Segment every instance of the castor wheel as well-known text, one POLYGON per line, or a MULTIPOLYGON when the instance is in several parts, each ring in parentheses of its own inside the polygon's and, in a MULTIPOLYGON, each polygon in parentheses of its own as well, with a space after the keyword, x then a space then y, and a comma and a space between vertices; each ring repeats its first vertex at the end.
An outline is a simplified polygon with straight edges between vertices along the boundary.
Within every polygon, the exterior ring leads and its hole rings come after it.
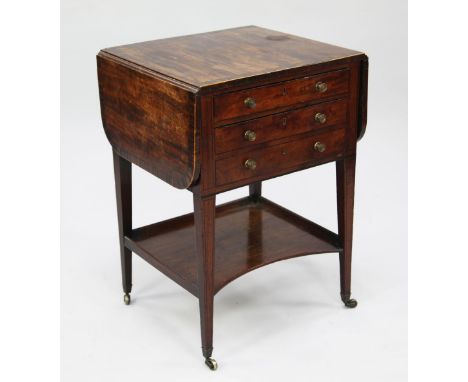
POLYGON ((342 300, 345 306, 349 308, 355 308, 358 304, 358 303, 355 299, 351 299, 349 295, 347 296, 342 296, 342 300))
POLYGON ((125 305, 130 305, 131 299, 129 294, 127 292, 124 296, 124 301, 125 305))
POLYGON ((205 363, 209 368, 209 369, 214 371, 215 370, 218 368, 218 364, 217 364, 216 360, 210 357, 209 357, 205 359, 205 363))
POLYGON ((355 308, 358 304, 358 302, 354 299, 349 299, 349 300, 345 302, 345 306, 349 308, 355 308))

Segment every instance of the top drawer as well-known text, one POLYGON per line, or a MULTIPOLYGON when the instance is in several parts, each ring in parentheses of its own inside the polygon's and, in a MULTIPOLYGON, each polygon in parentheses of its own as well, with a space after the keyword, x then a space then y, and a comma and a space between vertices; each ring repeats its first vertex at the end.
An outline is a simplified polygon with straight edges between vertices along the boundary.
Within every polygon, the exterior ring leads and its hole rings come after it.
POLYGON ((348 93, 349 85, 349 70, 345 69, 289 81, 277 84, 248 89, 237 92, 227 93, 214 97, 214 121, 218 122, 244 116, 298 104, 310 102, 348 93))

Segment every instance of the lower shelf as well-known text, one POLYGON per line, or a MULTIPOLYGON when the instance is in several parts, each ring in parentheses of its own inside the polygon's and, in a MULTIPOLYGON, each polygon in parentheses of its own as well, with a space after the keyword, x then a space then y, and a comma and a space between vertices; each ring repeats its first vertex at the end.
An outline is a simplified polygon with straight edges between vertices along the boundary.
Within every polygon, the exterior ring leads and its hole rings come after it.
MULTIPOLYGON (((277 261, 310 254, 338 252, 342 249, 338 235, 264 198, 255 202, 247 197, 216 207, 215 240, 215 268, 214 283, 215 293, 231 281, 252 270, 277 261)), ((198 274, 194 220, 193 213, 133 230, 132 236, 124 238, 126 247, 133 251, 197 297, 198 294, 197 278, 198 274)))

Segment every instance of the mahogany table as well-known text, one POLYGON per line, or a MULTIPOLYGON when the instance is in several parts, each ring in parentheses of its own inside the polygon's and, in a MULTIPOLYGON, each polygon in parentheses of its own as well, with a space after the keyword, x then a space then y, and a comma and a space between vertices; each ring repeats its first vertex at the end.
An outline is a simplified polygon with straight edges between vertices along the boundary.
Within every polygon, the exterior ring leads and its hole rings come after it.
POLYGON ((103 126, 113 149, 124 300, 129 305, 132 285, 132 252, 138 255, 199 299, 203 356, 210 369, 217 369, 217 363, 212 357, 214 295, 229 282, 254 269, 284 259, 317 253, 339 253, 341 298, 347 307, 353 308, 358 304, 350 296, 356 144, 366 130, 368 60, 366 54, 311 40, 254 26, 138 43, 101 50, 97 57, 100 100, 103 126), (329 162, 336 162, 338 229, 337 234, 290 211, 262 196, 261 181, 329 162), (187 189, 193 193, 194 213, 135 229, 132 225, 132 195, 131 166, 132 162, 178 189, 187 189), (249 196, 223 205, 215 206, 216 194, 249 184, 249 196))

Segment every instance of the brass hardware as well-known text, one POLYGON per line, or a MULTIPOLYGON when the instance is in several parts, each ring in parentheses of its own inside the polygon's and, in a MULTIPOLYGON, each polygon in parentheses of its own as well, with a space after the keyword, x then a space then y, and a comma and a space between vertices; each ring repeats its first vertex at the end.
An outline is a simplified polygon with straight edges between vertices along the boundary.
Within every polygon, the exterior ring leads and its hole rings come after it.
POLYGON ((129 294, 127 293, 125 294, 124 295, 124 301, 125 305, 130 305, 131 299, 129 294))
POLYGON ((209 369, 213 371, 217 370, 218 366, 218 365, 215 359, 211 358, 212 357, 207 357, 205 360, 205 364, 207 365, 209 369))
POLYGON ((251 130, 248 130, 244 132, 244 139, 252 142, 256 140, 256 134, 255 132, 251 130))
POLYGON ((326 145, 320 142, 316 142, 314 145, 314 149, 319 152, 324 152, 326 149, 326 145))
POLYGON ((252 159, 249 159, 245 161, 244 165, 247 169, 254 170, 256 169, 256 161, 252 159))
POLYGON ((250 97, 249 97, 244 100, 244 103, 247 107, 252 109, 256 107, 256 102, 254 98, 250 97))
POLYGON ((322 113, 316 113, 315 116, 315 121, 320 122, 318 123, 324 124, 327 120, 326 115, 322 113))
POLYGON ((320 81, 316 83, 315 87, 318 92, 323 93, 327 91, 328 87, 326 83, 320 81))
POLYGON ((285 127, 287 123, 287 119, 285 116, 282 120, 282 124, 284 128, 285 127))

